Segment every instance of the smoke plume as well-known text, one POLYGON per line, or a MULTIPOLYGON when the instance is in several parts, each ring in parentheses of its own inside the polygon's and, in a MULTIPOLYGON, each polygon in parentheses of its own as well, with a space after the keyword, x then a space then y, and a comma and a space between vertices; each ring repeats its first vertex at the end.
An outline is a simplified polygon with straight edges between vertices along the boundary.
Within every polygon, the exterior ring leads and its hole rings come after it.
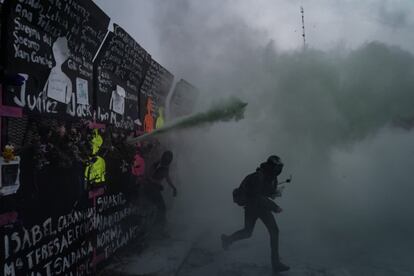
MULTIPOLYGON (((205 110, 211 103, 228 96, 236 96, 249 103, 243 120, 236 123, 222 123, 168 135, 175 155, 175 174, 179 192, 170 219, 188 226, 211 230, 211 247, 219 247, 218 236, 240 228, 243 222, 242 210, 232 203, 231 192, 247 174, 253 172, 258 164, 272 154, 280 155, 285 164, 281 179, 293 173, 293 180, 278 203, 286 210, 277 217, 281 234, 281 253, 287 261, 334 266, 362 266, 370 263, 413 272, 414 268, 408 258, 414 245, 412 234, 414 230, 412 201, 413 187, 412 165, 414 142, 412 129, 408 126, 404 130, 395 126, 394 121, 412 122, 414 115, 414 77, 413 36, 409 35, 414 25, 412 3, 402 2, 398 5, 385 1, 312 1, 312 6, 306 1, 223 1, 155 1, 151 20, 157 43, 156 58, 179 77, 183 77, 203 91, 197 110, 205 110), (308 48, 301 49, 299 6, 305 2, 308 48)), ((253 240, 247 242, 246 252, 268 259, 267 234, 259 224, 253 240)), ((383 269, 389 275, 397 275, 396 271, 383 269)))
POLYGON ((133 139, 131 139, 130 143, 134 143, 155 136, 170 132, 175 131, 191 128, 200 127, 218 122, 238 121, 242 119, 244 115, 244 111, 247 104, 238 99, 234 97, 221 102, 211 107, 209 110, 195 114, 169 122, 164 126, 151 132, 138 137, 133 139))
MULTIPOLYGON (((409 165, 413 156, 412 131, 402 130, 393 126, 393 120, 414 118, 414 58, 411 53, 389 43, 370 41, 352 49, 341 47, 325 50, 312 49, 280 50, 273 41, 265 41, 266 34, 249 26, 238 17, 218 18, 207 12, 202 12, 187 1, 177 1, 183 5, 164 6, 159 27, 161 44, 166 45, 163 59, 205 92, 200 100, 200 108, 225 95, 236 95, 249 103, 244 120, 236 124, 222 124, 175 135, 174 149, 177 154, 177 180, 181 186, 181 197, 176 206, 172 219, 211 230, 217 235, 221 232, 230 232, 242 226, 242 212, 232 203, 231 192, 249 172, 253 172, 258 164, 272 154, 278 154, 285 162, 285 172, 281 178, 293 173, 294 181, 279 201, 286 212, 278 218, 280 226, 285 255, 305 261, 335 265, 343 265, 340 260, 354 256, 363 250, 367 257, 360 262, 379 262, 383 255, 377 254, 378 248, 392 252, 403 243, 414 244, 412 239, 408 234, 414 227, 409 219, 414 213, 411 206, 412 177, 409 165), (216 19, 216 24, 204 24, 216 19), (390 192, 395 200, 388 199, 390 192)), ((258 236, 266 240, 266 232, 258 229, 258 236)))

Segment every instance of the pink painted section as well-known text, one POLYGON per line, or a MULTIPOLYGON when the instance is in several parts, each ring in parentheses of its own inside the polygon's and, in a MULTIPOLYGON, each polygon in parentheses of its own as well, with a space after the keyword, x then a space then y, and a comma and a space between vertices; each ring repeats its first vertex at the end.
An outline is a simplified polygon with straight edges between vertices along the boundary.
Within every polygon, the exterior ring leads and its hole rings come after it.
POLYGON ((93 199, 93 206, 96 207, 96 198, 104 194, 105 190, 104 188, 98 188, 96 189, 95 189, 89 192, 89 199, 93 199))
POLYGON ((132 169, 132 174, 136 176, 143 176, 145 171, 145 160, 138 154, 137 153, 134 157, 134 163, 132 169))
POLYGON ((21 118, 23 115, 22 109, 21 108, 6 106, 2 106, 1 104, 0 109, 0 116, 5 117, 16 117, 21 118))
POLYGON ((104 188, 99 188, 94 190, 93 190, 89 192, 89 197, 90 199, 98 197, 104 194, 105 191, 104 188))
MULTIPOLYGON (((0 85, 0 117, 17 117, 22 117, 23 113, 21 108, 7 106, 3 106, 3 100, 2 102, 3 94, 2 85, 0 85)), ((0 146, 2 145, 1 136, 0 134, 0 146)), ((2 129, 1 122, 1 118, 0 119, 0 130, 2 129)))
POLYGON ((3 95, 2 85, 0 85, 0 116, 5 117, 22 117, 23 113, 21 108, 8 106, 4 106, 2 101, 3 95))
POLYGON ((17 220, 18 214, 17 212, 8 212, 10 213, 5 213, 0 215, 0 226, 2 226, 14 223, 17 220))
POLYGON ((90 122, 89 124, 89 128, 96 129, 105 129, 106 125, 105 127, 105 124, 98 123, 94 122, 90 122))

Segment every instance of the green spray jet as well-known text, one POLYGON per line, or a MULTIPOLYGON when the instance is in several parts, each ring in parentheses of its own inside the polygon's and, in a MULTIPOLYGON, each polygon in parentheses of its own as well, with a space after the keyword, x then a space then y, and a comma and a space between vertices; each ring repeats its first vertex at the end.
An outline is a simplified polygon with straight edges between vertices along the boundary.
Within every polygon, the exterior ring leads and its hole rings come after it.
POLYGON ((233 97, 226 100, 204 112, 198 113, 175 120, 165 124, 164 127, 155 130, 151 132, 135 138, 129 139, 127 143, 135 143, 154 136, 166 133, 166 132, 202 126, 207 124, 211 124, 217 122, 225 122, 233 120, 238 121, 244 118, 244 113, 247 103, 243 102, 239 99, 235 97, 233 97))

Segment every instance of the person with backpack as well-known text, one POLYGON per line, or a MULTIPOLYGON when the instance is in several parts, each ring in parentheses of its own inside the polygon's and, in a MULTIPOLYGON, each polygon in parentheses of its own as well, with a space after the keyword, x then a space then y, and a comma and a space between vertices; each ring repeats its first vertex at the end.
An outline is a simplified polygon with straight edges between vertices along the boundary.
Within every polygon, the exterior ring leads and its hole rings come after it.
POLYGON ((277 185, 278 183, 277 177, 281 172, 283 168, 283 164, 279 156, 272 155, 263 163, 257 168, 256 172, 248 175, 242 182, 239 187, 233 191, 233 201, 239 205, 244 207, 245 217, 245 227, 229 236, 223 234, 221 238, 223 249, 227 250, 231 244, 239 240, 250 238, 253 232, 257 219, 260 219, 266 227, 270 235, 272 268, 275 273, 281 272, 289 270, 289 267, 280 261, 279 250, 279 230, 272 212, 277 213, 282 212, 282 209, 270 198, 274 198, 278 193, 277 185))

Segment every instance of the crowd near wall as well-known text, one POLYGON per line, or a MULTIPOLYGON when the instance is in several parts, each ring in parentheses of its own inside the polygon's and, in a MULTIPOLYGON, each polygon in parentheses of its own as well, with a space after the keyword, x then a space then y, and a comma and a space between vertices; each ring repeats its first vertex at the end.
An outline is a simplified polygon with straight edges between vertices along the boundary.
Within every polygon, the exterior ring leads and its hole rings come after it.
MULTIPOLYGON (((142 135, 164 126, 167 97, 174 82, 174 76, 156 60, 120 26, 115 23, 109 32, 110 18, 92 0, 0 0, 1 25, 0 40, 1 49, 0 56, 0 119, 2 156, 0 160, 0 242, 1 276, 20 275, 90 275, 96 273, 116 251, 134 241, 143 241, 151 231, 156 208, 140 194, 140 187, 151 165, 167 146, 154 138, 134 145, 126 143, 127 138, 142 135)), ((185 80, 180 80, 171 94, 172 117, 190 115, 197 93, 195 88, 185 80)))

